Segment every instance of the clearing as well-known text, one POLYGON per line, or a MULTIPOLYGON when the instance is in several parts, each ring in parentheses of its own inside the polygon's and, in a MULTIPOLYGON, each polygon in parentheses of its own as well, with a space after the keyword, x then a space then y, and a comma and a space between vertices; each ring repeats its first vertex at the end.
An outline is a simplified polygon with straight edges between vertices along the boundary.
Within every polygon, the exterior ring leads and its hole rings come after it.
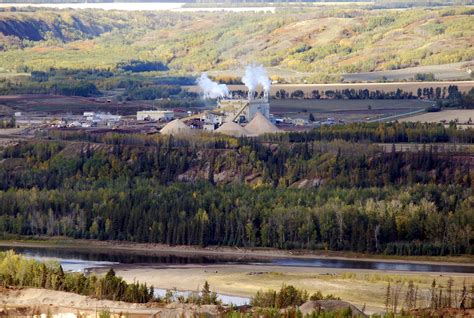
POLYGON ((299 100, 291 99, 283 100, 271 100, 270 105, 272 113, 282 117, 286 117, 308 119, 311 112, 316 120, 324 120, 330 117, 347 122, 364 121, 380 119, 387 117, 409 113, 422 110, 431 104, 425 101, 413 99, 411 100, 326 100, 304 99, 299 100))
POLYGON ((461 124, 467 124, 469 119, 474 120, 474 109, 457 109, 455 110, 445 110, 438 112, 430 112, 404 118, 399 121, 404 122, 431 122, 435 123, 455 121, 461 124))

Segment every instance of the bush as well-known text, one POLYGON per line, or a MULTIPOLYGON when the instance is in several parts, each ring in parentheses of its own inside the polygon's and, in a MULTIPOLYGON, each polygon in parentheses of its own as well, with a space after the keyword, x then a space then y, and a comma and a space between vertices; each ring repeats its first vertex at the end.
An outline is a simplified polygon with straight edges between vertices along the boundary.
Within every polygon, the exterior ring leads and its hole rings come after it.
POLYGON ((265 292, 261 291, 257 292, 251 301, 252 306, 265 307, 285 308, 293 306, 298 306, 302 304, 307 301, 309 297, 308 293, 304 290, 300 290, 291 285, 283 285, 279 292, 269 290, 265 292))
POLYGON ((414 79, 417 81, 435 81, 435 75, 432 73, 417 73, 414 79))

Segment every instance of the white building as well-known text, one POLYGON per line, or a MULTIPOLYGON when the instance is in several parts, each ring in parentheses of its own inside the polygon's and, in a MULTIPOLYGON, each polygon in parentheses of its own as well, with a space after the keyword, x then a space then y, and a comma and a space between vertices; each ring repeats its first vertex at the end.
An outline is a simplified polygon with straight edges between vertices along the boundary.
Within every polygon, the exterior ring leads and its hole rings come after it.
POLYGON ((150 110, 146 111, 138 111, 137 114, 137 120, 141 121, 145 120, 162 121, 170 121, 174 119, 174 113, 173 111, 161 110, 150 110))
POLYGON ((202 120, 205 124, 214 126, 218 126, 222 124, 224 120, 224 115, 220 113, 212 111, 204 111, 201 116, 201 122, 202 120))
POLYGON ((92 121, 95 122, 117 122, 121 120, 122 116, 118 115, 113 115, 109 113, 96 113, 94 116, 92 121))

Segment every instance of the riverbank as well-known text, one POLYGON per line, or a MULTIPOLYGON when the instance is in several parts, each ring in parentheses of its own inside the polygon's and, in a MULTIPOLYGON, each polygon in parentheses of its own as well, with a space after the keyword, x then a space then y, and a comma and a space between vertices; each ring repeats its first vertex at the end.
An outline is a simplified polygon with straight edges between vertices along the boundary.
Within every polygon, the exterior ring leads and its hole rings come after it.
POLYGON ((464 266, 469 270, 458 274, 437 268, 437 272, 423 271, 431 265, 440 265, 431 257, 429 261, 417 259, 408 260, 397 258, 386 259, 370 255, 357 254, 333 253, 313 253, 306 251, 293 251, 227 248, 215 247, 202 248, 183 246, 174 247, 154 244, 143 244, 77 240, 44 239, 37 241, 1 241, 0 247, 7 248, 23 249, 36 257, 56 257, 45 253, 57 251, 56 256, 65 259, 69 264, 75 257, 84 257, 92 263, 100 263, 105 260, 116 262, 102 267, 88 266, 88 270, 102 276, 110 267, 127 282, 145 282, 159 289, 185 291, 198 291, 207 280, 210 284, 212 290, 220 294, 233 296, 252 297, 259 290, 280 289, 283 284, 290 285, 306 290, 311 294, 320 291, 325 295, 332 294, 361 308, 365 308, 365 313, 379 313, 384 311, 384 302, 387 284, 400 287, 402 299, 411 280, 419 289, 420 295, 428 294, 432 281, 436 280, 439 285, 447 286, 448 280, 452 278, 455 288, 459 290, 464 283, 468 286, 474 285, 474 272, 470 270, 473 265, 465 262, 471 257, 457 258, 443 262, 449 270, 456 264, 464 266), (368 264, 380 262, 386 264, 375 269, 351 267, 345 268, 337 267, 335 263, 364 261, 368 264), (278 258, 300 262, 298 266, 287 265, 277 262, 278 258), (313 261, 324 264, 323 266, 311 266, 313 261), (264 259, 268 261, 257 261, 264 259))
MULTIPOLYGON (((123 264, 114 267, 116 274, 128 282, 138 281, 147 283, 159 288, 182 291, 198 291, 207 280, 213 291, 222 294, 246 297, 252 297, 257 291, 270 289, 279 290, 283 284, 290 285, 306 290, 311 294, 320 291, 325 295, 331 294, 351 303, 360 309, 365 307, 365 312, 371 314, 383 312, 385 308, 384 301, 387 286, 389 282, 394 286, 400 285, 402 298, 410 280, 418 287, 420 295, 428 294, 432 281, 436 280, 438 284, 446 286, 448 280, 452 278, 454 286, 459 289, 465 281, 468 287, 474 284, 474 274, 431 273, 427 272, 378 271, 370 270, 280 266, 251 264, 215 265, 155 265, 123 264)), ((101 275, 105 273, 107 269, 103 268, 93 269, 97 274, 101 275)))
POLYGON ((446 264, 451 265, 474 266, 474 255, 452 256, 403 256, 359 253, 344 251, 320 251, 298 250, 283 250, 264 248, 257 248, 219 247, 213 246, 207 247, 185 246, 172 246, 161 244, 90 240, 61 238, 40 237, 33 239, 28 238, 17 240, 0 240, 0 247, 23 247, 73 249, 85 249, 90 251, 117 252, 133 253, 143 255, 160 255, 172 253, 179 255, 196 255, 211 256, 215 255, 220 257, 227 256, 246 258, 258 258, 269 259, 289 257, 293 258, 304 259, 351 260, 364 261, 378 261, 398 263, 436 265, 446 264))

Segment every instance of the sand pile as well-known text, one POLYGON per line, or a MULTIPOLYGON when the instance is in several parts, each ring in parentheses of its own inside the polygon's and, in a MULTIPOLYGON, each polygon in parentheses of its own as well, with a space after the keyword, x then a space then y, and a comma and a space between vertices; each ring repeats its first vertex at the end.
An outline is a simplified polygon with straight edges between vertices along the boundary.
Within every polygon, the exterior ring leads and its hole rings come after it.
POLYGON ((245 128, 234 122, 226 122, 216 130, 216 132, 227 135, 231 136, 238 137, 248 136, 249 134, 245 128))
POLYGON ((175 119, 169 123, 164 126, 160 131, 161 134, 168 135, 189 134, 191 134, 191 128, 190 128, 180 120, 179 119, 175 119))
POLYGON ((85 296, 67 292, 57 291, 35 288, 26 288, 24 289, 0 289, 0 316, 16 316, 21 317, 37 315, 45 316, 50 315, 55 318, 89 317, 93 318, 98 317, 98 313, 103 310, 107 310, 111 312, 111 317, 157 317, 168 318, 183 317, 190 318, 198 316, 211 317, 220 317, 220 310, 219 306, 213 305, 204 305, 200 306, 191 304, 184 304, 174 303, 167 305, 156 303, 138 304, 119 301, 104 300, 100 300, 85 296))
POLYGON ((277 133, 282 131, 279 129, 273 124, 264 116, 259 112, 257 112, 254 118, 245 126, 245 130, 250 134, 248 135, 256 135, 256 136, 269 133, 277 133))

